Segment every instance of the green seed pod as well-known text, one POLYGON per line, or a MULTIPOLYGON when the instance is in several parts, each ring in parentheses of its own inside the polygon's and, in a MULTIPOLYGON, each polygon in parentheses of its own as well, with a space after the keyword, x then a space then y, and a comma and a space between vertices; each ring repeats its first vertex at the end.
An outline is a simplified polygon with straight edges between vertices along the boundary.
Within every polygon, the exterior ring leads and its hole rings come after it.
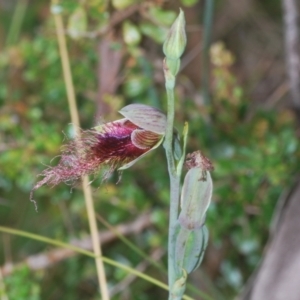
POLYGON ((209 234, 207 229, 205 225, 200 228, 198 228, 192 231, 182 227, 177 235, 175 250, 175 259, 178 266, 186 271, 188 274, 198 268, 203 258, 205 250, 207 246, 208 238, 209 234))
POLYGON ((212 192, 213 185, 211 177, 209 172, 199 167, 196 167, 189 170, 185 177, 181 195, 181 211, 178 219, 180 224, 185 228, 189 230, 193 230, 199 228, 204 224, 205 218, 205 214, 207 210, 211 200, 212 192), (206 178, 204 178, 204 173, 205 175, 206 178))

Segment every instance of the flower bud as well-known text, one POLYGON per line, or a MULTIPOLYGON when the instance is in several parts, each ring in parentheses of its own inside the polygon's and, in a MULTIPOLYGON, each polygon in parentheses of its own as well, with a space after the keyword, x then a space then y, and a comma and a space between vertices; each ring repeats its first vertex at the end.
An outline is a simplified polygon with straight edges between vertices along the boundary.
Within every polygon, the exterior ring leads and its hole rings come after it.
POLYGON ((174 22, 169 32, 166 40, 164 43, 163 47, 163 51, 165 55, 168 59, 176 60, 180 58, 183 53, 185 49, 187 40, 185 30, 185 19, 183 11, 180 8, 180 12, 177 18, 174 22))

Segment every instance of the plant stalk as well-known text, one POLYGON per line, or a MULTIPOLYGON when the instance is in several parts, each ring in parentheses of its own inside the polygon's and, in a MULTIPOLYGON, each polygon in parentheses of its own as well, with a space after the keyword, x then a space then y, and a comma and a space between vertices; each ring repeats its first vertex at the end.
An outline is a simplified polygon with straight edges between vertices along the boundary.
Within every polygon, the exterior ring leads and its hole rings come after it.
POLYGON ((210 96, 210 91, 209 86, 210 82, 209 77, 210 73, 209 70, 210 64, 209 51, 211 42, 212 26, 213 22, 214 6, 214 0, 206 0, 205 2, 204 19, 204 33, 202 42, 203 44, 202 54, 201 61, 202 65, 201 69, 202 87, 202 93, 204 102, 206 105, 210 105, 211 101, 210 96))
POLYGON ((180 189, 180 175, 177 174, 173 152, 173 132, 175 111, 174 96, 175 77, 172 79, 166 79, 167 105, 167 124, 165 140, 164 145, 166 153, 168 168, 169 175, 170 179, 170 204, 169 227, 168 250, 168 281, 170 292, 169 299, 173 299, 171 292, 173 286, 176 280, 179 276, 175 261, 176 223, 178 216, 179 203, 180 189))
MULTIPOLYGON (((84 176, 82 179, 82 184, 88 217, 91 235, 93 246, 93 250, 96 256, 95 259, 99 285, 100 286, 101 294, 103 300, 109 300, 109 295, 103 262, 101 257, 102 255, 100 237, 99 237, 94 207, 91 189, 89 182, 88 176, 84 176)), ((79 130, 80 125, 78 111, 76 103, 75 93, 69 59, 67 48, 66 41, 64 33, 65 32, 61 15, 55 12, 54 17, 59 48, 60 55, 62 63, 64 80, 66 85, 67 95, 71 118, 72 123, 77 136, 81 134, 79 130)), ((58 3, 57 0, 53 0, 52 4, 54 5, 58 3)))
POLYGON ((15 8, 10 26, 8 32, 5 44, 7 47, 10 46, 14 45, 18 40, 20 32, 24 19, 27 7, 28 7, 28 0, 18 0, 15 8))

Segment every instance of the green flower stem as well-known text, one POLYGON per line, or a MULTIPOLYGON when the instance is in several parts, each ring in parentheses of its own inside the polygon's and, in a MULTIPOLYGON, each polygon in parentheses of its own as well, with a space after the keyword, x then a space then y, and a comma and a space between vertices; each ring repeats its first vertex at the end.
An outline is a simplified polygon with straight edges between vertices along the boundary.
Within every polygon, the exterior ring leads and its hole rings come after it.
POLYGON ((211 42, 212 26, 213 22, 214 6, 214 0, 206 0, 205 2, 204 19, 204 23, 203 44, 202 59, 201 57, 202 65, 201 69, 202 87, 202 93, 205 105, 209 105, 211 101, 210 97, 209 84, 209 68, 210 64, 209 51, 211 42))
POLYGON ((178 16, 171 27, 163 46, 163 51, 165 55, 165 59, 163 65, 165 80, 165 84, 167 95, 167 126, 164 146, 165 148, 168 166, 170 181, 170 205, 169 228, 168 253, 168 280, 170 292, 169 295, 169 300, 181 300, 184 292, 186 284, 186 279, 187 275, 185 271, 178 267, 175 258, 177 222, 179 209, 180 189, 180 179, 182 167, 182 157, 178 163, 178 168, 176 167, 174 155, 173 143, 174 131, 173 133, 175 112, 174 103, 174 92, 176 76, 180 68, 180 58, 184 51, 186 46, 185 19, 183 11, 181 9, 178 16))
MULTIPOLYGON (((165 76, 166 78, 167 105, 167 124, 165 140, 164 145, 165 148, 168 166, 168 170, 170 179, 170 205, 169 228, 168 253, 168 277, 169 289, 171 290, 176 280, 180 276, 176 267, 175 258, 175 251, 176 223, 178 216, 179 203, 180 191, 180 176, 181 175, 177 174, 173 152, 173 139, 174 117, 175 113, 174 102, 174 94, 175 78, 174 76, 170 76, 168 68, 164 65, 165 76)), ((170 293, 169 299, 174 299, 170 293)))
POLYGON ((167 124, 165 140, 164 145, 166 151, 166 155, 168 164, 168 169, 170 177, 176 177, 176 171, 175 162, 173 154, 173 137, 174 117, 175 112, 174 105, 174 89, 169 89, 166 84, 167 98, 168 98, 167 115, 167 124))

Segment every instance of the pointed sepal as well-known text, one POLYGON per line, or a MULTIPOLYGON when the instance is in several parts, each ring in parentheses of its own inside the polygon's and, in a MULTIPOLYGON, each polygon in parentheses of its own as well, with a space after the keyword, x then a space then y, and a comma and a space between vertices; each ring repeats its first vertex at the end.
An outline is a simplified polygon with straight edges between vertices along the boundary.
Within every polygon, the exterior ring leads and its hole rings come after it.
POLYGON ((166 127, 167 121, 166 116, 159 109, 149 106, 141 104, 130 104, 121 109, 119 112, 121 114, 126 118, 139 127, 152 132, 159 134, 165 134, 166 127))

